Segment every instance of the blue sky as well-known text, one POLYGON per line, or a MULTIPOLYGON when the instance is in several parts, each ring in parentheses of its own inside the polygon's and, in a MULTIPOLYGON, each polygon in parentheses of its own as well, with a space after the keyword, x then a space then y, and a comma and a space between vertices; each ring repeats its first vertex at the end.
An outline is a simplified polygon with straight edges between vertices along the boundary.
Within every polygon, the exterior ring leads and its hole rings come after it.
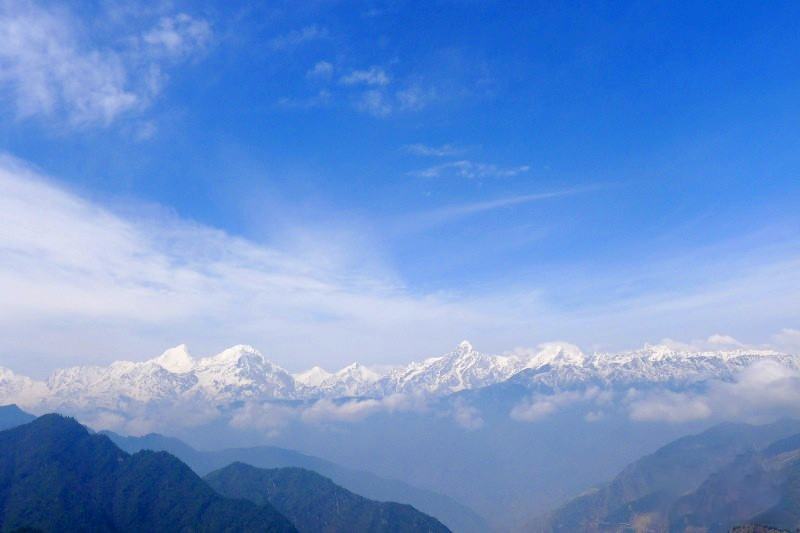
POLYGON ((0 147, 4 153, 0 285, 9 298, 0 317, 0 365, 34 373, 69 364, 148 357, 183 341, 201 356, 238 342, 251 343, 291 370, 320 363, 332 369, 357 359, 377 365, 427 357, 469 337, 478 348, 497 352, 557 339, 573 341, 586 350, 627 348, 667 338, 687 343, 721 333, 752 345, 798 349, 800 338, 800 179, 800 36, 797 3, 681 2, 546 3, 450 2, 104 2, 1 2, 0 7, 0 147))

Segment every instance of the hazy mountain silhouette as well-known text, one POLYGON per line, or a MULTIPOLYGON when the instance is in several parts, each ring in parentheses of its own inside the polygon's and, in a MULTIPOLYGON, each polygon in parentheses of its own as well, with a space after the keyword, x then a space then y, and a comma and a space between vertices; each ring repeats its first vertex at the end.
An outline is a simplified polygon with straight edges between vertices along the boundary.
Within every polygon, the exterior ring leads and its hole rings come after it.
POLYGON ((290 520, 301 533, 328 533, 361 531, 377 533, 436 533, 450 531, 437 520, 408 505, 391 502, 376 502, 357 495, 335 484, 329 479, 309 470, 298 468, 261 469, 240 463, 235 463, 204 477, 210 486, 226 497, 247 499, 259 505, 270 504, 290 520))
POLYGON ((466 533, 483 532, 490 530, 486 521, 469 508, 441 494, 411 486, 401 481, 385 479, 367 472, 348 469, 322 459, 283 448, 268 446, 245 448, 233 448, 217 451, 198 451, 181 440, 157 434, 151 434, 141 437, 124 437, 111 432, 103 432, 128 453, 145 449, 166 451, 179 458, 202 476, 236 462, 240 462, 260 468, 298 467, 313 471, 332 480, 336 484, 360 496, 378 501, 389 501, 408 504, 440 521, 452 530, 466 533))
POLYGON ((800 431, 800 421, 780 420, 770 425, 721 424, 699 434, 678 439, 628 466, 608 485, 588 491, 546 516, 533 521, 526 529, 534 531, 637 531, 658 530, 683 531, 693 526, 706 528, 710 531, 727 531, 734 525, 747 523, 771 505, 777 505, 783 495, 788 498, 784 506, 773 511, 789 517, 793 509, 787 483, 794 475, 791 461, 784 465, 778 463, 796 453, 800 454, 800 437, 783 441, 787 435, 800 431), (770 443, 791 449, 780 454, 768 451, 770 443))
POLYGON ((15 404, 0 406, 0 431, 18 426, 32 421, 37 417, 22 410, 15 404))

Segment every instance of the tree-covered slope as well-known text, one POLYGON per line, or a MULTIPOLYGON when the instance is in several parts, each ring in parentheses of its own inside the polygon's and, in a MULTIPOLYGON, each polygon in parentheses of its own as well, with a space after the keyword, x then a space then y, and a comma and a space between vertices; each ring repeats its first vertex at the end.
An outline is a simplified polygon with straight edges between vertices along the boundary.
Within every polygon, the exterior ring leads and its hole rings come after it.
POLYGON ((370 532, 401 533, 405 532, 434 533, 450 531, 435 519, 407 505, 390 502, 378 502, 366 499, 334 484, 331 480, 311 471, 300 468, 261 469, 240 463, 235 463, 227 467, 209 474, 205 479, 215 490, 227 497, 247 499, 260 505, 270 504, 291 520, 301 533, 370 532))
POLYGON ((28 424, 0 432, 0 530, 7 531, 28 528, 44 531, 92 531, 96 532, 189 531, 264 531, 287 532, 295 531, 294 527, 270 505, 258 506, 250 502, 227 499, 219 495, 185 465, 168 453, 142 452, 131 456, 119 449, 105 436, 91 434, 75 420, 55 415, 45 415, 28 424))

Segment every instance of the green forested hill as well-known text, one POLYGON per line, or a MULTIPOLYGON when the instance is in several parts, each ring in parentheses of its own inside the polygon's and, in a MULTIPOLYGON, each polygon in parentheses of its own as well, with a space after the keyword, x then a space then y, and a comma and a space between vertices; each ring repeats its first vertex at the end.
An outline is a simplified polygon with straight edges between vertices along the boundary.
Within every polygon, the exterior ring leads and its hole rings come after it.
POLYGON ((290 522, 269 505, 259 506, 247 501, 227 499, 219 495, 179 460, 164 452, 141 452, 131 456, 119 449, 105 436, 91 434, 75 420, 57 415, 45 415, 28 424, 0 432, 0 531, 12 531, 24 528, 46 531, 140 532, 145 531, 195 532, 208 531, 264 531, 287 532, 296 531, 290 522))

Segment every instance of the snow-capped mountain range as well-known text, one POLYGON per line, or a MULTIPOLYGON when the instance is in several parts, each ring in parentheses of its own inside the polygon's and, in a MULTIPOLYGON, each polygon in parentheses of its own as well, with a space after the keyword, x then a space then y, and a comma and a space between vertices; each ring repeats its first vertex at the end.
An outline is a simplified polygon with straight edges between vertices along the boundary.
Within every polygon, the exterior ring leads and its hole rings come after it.
POLYGON ((541 386, 551 389, 564 389, 588 383, 615 386, 640 383, 688 382, 711 378, 725 378, 760 359, 771 359, 795 370, 800 369, 800 357, 768 350, 690 351, 677 350, 663 345, 647 345, 637 350, 618 353, 598 353, 588 356, 572 345, 561 343, 544 344, 537 352, 504 355, 482 354, 465 341, 451 352, 381 374, 356 362, 333 374, 317 367, 295 375, 270 362, 251 346, 237 345, 211 357, 194 358, 185 345, 169 349, 156 358, 142 362, 119 361, 107 366, 75 367, 57 370, 45 381, 37 381, 0 367, 0 404, 13 402, 28 407, 125 409, 135 405, 159 404, 178 401, 197 401, 218 405, 250 400, 311 400, 320 398, 381 397, 399 393, 411 393, 442 396, 467 389, 475 389, 507 381, 534 389, 541 386))

